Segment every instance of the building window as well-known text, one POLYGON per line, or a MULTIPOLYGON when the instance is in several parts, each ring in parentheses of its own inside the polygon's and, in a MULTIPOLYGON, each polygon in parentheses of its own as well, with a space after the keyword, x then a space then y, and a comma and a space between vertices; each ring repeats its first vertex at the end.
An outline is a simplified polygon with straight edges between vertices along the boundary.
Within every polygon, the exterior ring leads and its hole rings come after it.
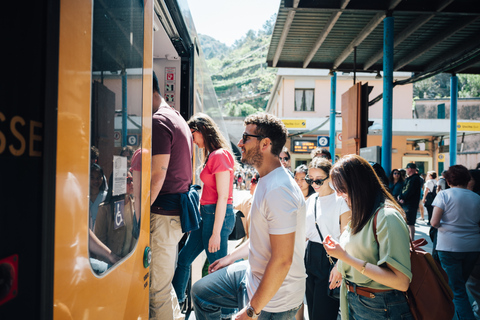
POLYGON ((314 89, 295 89, 295 111, 314 111, 314 89))

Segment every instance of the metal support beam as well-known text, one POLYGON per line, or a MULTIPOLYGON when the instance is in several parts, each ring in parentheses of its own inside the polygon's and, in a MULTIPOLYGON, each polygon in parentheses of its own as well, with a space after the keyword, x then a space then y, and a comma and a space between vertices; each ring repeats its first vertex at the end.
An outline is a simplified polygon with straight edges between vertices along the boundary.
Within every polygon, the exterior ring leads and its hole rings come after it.
POLYGON ((396 72, 406 65, 424 54, 439 44, 455 34, 467 26, 480 18, 480 17, 466 17, 460 20, 457 24, 449 26, 443 33, 440 33, 429 41, 415 50, 411 53, 403 58, 393 67, 396 72))
POLYGON ((393 67, 394 19, 393 17, 386 17, 383 22, 384 24, 384 43, 383 66, 384 73, 383 76, 383 106, 382 141, 382 149, 381 164, 387 174, 391 173, 392 159, 392 154, 393 104, 393 67))
POLYGON ((127 119, 128 115, 127 108, 127 75, 125 69, 122 69, 121 75, 122 79, 122 147, 123 147, 127 145, 127 135, 128 131, 127 126, 127 119))
POLYGON ((296 11, 295 11, 299 4, 300 0, 294 0, 293 7, 288 13, 280 39, 273 59, 272 66, 272 67, 276 67, 286 41, 292 22, 293 22, 296 11))
POLYGON ((335 129, 336 122, 336 72, 333 72, 333 74, 331 77, 331 86, 330 109, 330 152, 332 159, 332 165, 335 161, 335 156, 336 128, 335 129))
MULTIPOLYGON (((341 15, 342 11, 333 12, 325 25, 322 29, 322 31, 315 42, 311 50, 305 59, 303 64, 303 68, 306 68, 313 58, 318 50, 319 49, 341 15)), ((343 0, 340 6, 341 10, 345 9, 348 4, 351 0, 343 0)))
POLYGON ((358 46, 362 43, 364 39, 368 37, 368 36, 386 16, 385 12, 381 12, 376 14, 362 30, 355 38, 343 51, 339 56, 333 63, 332 69, 337 69, 340 64, 350 55, 354 48, 358 46))
POLYGON ((457 110, 458 82, 458 78, 456 75, 452 75, 450 82, 451 87, 450 90, 450 104, 451 102, 450 109, 450 145, 449 149, 450 157, 450 166, 456 165, 457 147, 457 110))
MULTIPOLYGON (((418 17, 412 22, 399 34, 395 38, 394 44, 394 48, 405 40, 423 25, 435 16, 435 14, 426 14, 418 17)), ((374 63, 381 59, 383 55, 383 50, 384 49, 380 50, 364 63, 364 70, 368 70, 374 63)), ((440 12, 455 0, 444 0, 439 6, 435 12, 440 12)))

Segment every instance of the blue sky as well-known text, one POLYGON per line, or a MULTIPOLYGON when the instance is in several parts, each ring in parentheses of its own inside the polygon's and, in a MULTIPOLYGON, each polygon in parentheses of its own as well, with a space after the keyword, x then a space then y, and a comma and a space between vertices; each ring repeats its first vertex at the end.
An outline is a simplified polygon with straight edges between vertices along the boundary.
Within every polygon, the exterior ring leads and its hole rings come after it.
POLYGON ((203 34, 210 36, 230 46, 237 40, 242 37, 251 29, 256 31, 262 29, 263 25, 273 14, 278 13, 279 6, 281 0, 243 0, 239 1, 229 0, 187 0, 194 22, 197 32, 203 34))

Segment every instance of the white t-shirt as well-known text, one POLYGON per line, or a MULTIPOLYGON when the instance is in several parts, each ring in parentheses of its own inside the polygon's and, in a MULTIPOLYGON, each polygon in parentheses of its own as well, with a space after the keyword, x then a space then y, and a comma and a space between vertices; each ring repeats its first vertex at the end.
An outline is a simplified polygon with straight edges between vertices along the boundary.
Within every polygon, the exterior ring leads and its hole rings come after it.
POLYGON ((323 237, 324 239, 327 235, 331 235, 338 242, 341 234, 340 227, 340 216, 344 213, 350 210, 347 204, 343 198, 337 196, 335 192, 327 196, 319 197, 317 195, 311 196, 306 203, 307 208, 306 227, 306 237, 311 241, 321 243, 321 239, 315 226, 315 203, 317 208, 317 220, 316 220, 323 237))
POLYGON ((424 193, 433 192, 433 190, 437 187, 436 185, 436 181, 433 179, 428 180, 425 184, 425 186, 424 193))
POLYGON ((279 167, 260 179, 256 188, 251 209, 250 240, 248 261, 249 267, 246 274, 247 284, 247 290, 250 300, 256 291, 262 279, 271 255, 270 235, 280 235, 295 232, 295 243, 293 260, 289 271, 281 286, 275 295, 262 310, 275 313, 287 311, 300 305, 303 301, 305 290, 305 281, 306 275, 304 263, 305 241, 305 204, 304 197, 298 185, 283 167, 279 167))
POLYGON ((438 230, 437 244, 436 249, 440 251, 459 252, 480 252, 480 229, 479 225, 480 217, 480 196, 472 191, 466 189, 453 187, 439 192, 431 205, 437 207, 444 211, 440 223, 438 230))

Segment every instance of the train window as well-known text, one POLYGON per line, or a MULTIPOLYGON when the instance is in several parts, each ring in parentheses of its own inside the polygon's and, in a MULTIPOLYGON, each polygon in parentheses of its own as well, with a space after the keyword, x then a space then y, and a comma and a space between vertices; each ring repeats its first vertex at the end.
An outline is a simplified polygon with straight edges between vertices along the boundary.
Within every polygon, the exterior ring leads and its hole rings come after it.
POLYGON ((132 166, 132 158, 136 150, 141 148, 142 110, 144 15, 143 1, 119 0, 93 1, 92 80, 91 125, 90 204, 88 220, 90 237, 90 259, 92 268, 96 273, 101 274, 123 259, 135 248, 139 232, 140 218, 140 194, 141 164, 132 166))

